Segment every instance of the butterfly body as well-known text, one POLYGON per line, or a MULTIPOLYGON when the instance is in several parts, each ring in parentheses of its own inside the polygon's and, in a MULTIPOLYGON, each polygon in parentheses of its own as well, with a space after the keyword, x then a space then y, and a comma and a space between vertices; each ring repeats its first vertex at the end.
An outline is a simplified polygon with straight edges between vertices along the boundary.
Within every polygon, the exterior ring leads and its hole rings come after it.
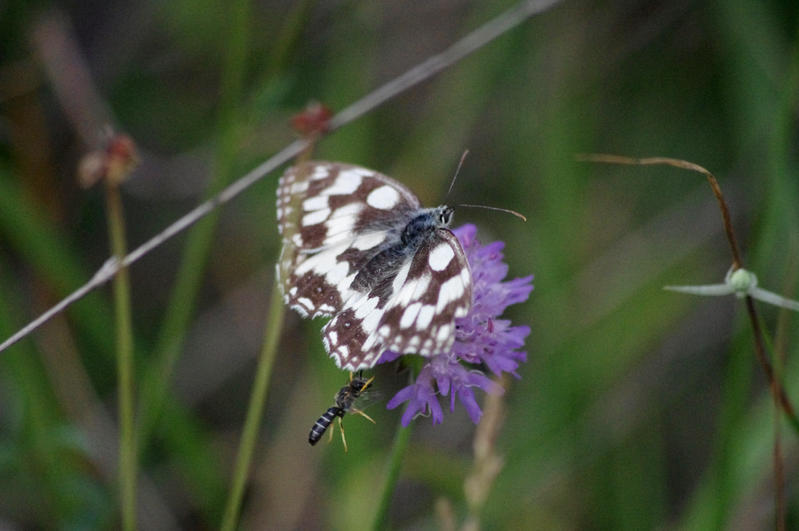
POLYGON ((323 162, 308 162, 289 169, 281 179, 278 191, 278 218, 283 244, 278 273, 286 302, 303 316, 333 318, 322 329, 323 343, 340 368, 353 371, 374 366, 384 350, 431 355, 450 348, 454 337, 454 318, 465 316, 471 304, 471 273, 460 243, 448 229, 454 211, 449 207, 422 208, 415 196, 400 183, 374 171, 351 165, 323 162))
POLYGON ((436 230, 445 229, 449 224, 449 220, 443 222, 441 212, 450 212, 449 217, 451 219, 451 208, 444 206, 428 209, 421 209, 403 226, 404 220, 398 220, 399 226, 392 229, 383 246, 364 266, 358 273, 353 282, 352 287, 362 292, 368 291, 379 286, 381 280, 394 278, 400 267, 407 257, 415 254, 433 235, 436 230))

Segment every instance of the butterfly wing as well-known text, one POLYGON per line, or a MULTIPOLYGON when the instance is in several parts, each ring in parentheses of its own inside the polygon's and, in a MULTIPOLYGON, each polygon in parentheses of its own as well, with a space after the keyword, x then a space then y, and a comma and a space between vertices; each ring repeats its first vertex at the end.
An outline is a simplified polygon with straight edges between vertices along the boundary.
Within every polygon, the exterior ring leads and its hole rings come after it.
POLYGON ((359 294, 347 300, 342 309, 322 330, 325 347, 340 368, 353 371, 374 367, 383 351, 390 350, 402 353, 415 353, 427 356, 448 351, 455 338, 455 319, 466 316, 471 306, 472 298, 472 279, 467 259, 458 240, 448 229, 436 229, 414 254, 406 255, 395 276, 384 279, 385 284, 378 284, 368 293, 359 294))
POLYGON ((409 213, 419 208, 419 201, 407 188, 390 178, 377 172, 353 165, 325 162, 306 162, 288 169, 280 180, 277 193, 277 208, 278 226, 283 246, 277 269, 278 278, 286 303, 304 316, 332 316, 339 312, 347 300, 359 294, 349 287, 362 266, 393 238, 398 238, 397 227, 409 213))
POLYGON ((471 308, 472 300, 472 277, 468 261, 456 236, 447 229, 438 229, 434 238, 417 253, 410 265, 407 276, 389 303, 378 328, 378 333, 386 342, 385 349, 403 353, 415 353, 427 356, 447 351, 452 345, 455 335, 454 319, 465 317, 471 308))

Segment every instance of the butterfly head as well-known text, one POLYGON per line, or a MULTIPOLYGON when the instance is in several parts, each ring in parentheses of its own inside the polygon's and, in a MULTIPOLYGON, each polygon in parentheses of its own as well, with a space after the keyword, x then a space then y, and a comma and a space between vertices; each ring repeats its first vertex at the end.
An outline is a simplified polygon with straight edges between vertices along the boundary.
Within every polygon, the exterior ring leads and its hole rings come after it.
POLYGON ((454 209, 445 205, 435 207, 434 212, 434 216, 437 224, 441 227, 448 227, 452 220, 454 209))
POLYGON ((440 228, 444 228, 448 227, 452 220, 453 212, 452 208, 444 205, 433 208, 423 209, 418 210, 414 217, 405 225, 401 237, 402 243, 410 248, 415 248, 431 233, 440 228))

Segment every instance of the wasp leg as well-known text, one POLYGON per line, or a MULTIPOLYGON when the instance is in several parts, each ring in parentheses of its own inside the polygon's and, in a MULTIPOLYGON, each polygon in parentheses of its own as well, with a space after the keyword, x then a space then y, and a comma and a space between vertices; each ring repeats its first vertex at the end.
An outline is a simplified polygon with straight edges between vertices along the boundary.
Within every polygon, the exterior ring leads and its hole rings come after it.
POLYGON ((333 434, 335 430, 335 424, 333 424, 331 423, 328 430, 328 439, 327 443, 329 444, 332 442, 333 438, 333 434))
POLYGON ((358 409, 352 408, 350 408, 349 412, 357 414, 362 416, 374 424, 376 424, 376 422, 369 416, 364 412, 358 409))
POLYGON ((345 452, 348 452, 348 448, 345 436, 342 419, 339 416, 338 421, 338 422, 341 434, 342 441, 344 448, 345 452))
POLYGON ((375 378, 375 375, 373 375, 370 379, 366 381, 361 389, 361 393, 362 392, 368 388, 371 384, 375 378))

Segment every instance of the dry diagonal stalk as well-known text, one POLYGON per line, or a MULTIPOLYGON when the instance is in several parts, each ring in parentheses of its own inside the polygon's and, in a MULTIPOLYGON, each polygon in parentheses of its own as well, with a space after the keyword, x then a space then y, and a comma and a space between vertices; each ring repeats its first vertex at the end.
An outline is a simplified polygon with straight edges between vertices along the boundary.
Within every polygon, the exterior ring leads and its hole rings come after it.
MULTIPOLYGON (((328 131, 332 132, 346 125, 414 86, 428 79, 476 51, 533 16, 541 13, 558 3, 559 0, 526 0, 481 26, 442 52, 429 58, 401 75, 358 100, 332 118, 328 131)), ((14 334, 0 345, 1 352, 28 335, 51 318, 61 312, 93 290, 107 283, 120 268, 129 266, 173 237, 187 229, 214 210, 232 199, 304 150, 308 144, 307 140, 300 139, 293 142, 223 190, 216 196, 204 202, 120 260, 109 259, 88 282, 14 334)))
MULTIPOLYGON (((484 414, 476 430, 473 446, 474 454, 474 466, 472 471, 466 479, 464 485, 464 489, 468 510, 468 515, 460 531, 478 531, 480 527, 480 515, 496 478, 504 466, 504 459, 496 452, 496 440, 504 422, 505 416, 504 398, 502 394, 491 394, 487 396, 484 414)), ((500 383, 503 388, 508 388, 509 379, 506 373, 500 383)))

